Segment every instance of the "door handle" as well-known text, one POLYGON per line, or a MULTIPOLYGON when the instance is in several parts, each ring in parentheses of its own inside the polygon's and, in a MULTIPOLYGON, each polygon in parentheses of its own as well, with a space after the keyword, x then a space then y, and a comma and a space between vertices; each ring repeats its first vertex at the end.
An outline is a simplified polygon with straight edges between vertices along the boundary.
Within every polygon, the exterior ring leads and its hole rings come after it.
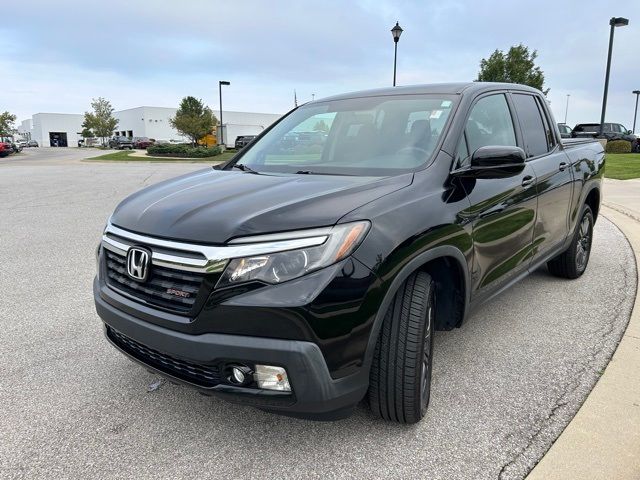
POLYGON ((528 175, 522 179, 522 185, 523 187, 527 187, 533 184, 534 183, 534 179, 532 176, 528 175))
POLYGON ((563 171, 567 168, 568 164, 565 162, 561 162, 559 165, 559 171, 563 171))

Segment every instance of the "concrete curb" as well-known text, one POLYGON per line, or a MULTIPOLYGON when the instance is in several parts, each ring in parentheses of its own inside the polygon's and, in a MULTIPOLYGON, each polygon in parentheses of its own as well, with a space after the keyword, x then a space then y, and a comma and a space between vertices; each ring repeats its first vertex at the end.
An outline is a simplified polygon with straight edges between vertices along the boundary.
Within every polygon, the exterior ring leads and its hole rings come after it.
MULTIPOLYGON (((635 304, 626 330, 611 360, 600 379, 576 415, 535 468, 527 475, 527 480, 586 479, 640 479, 640 367, 640 297, 636 293, 635 304)), ((636 265, 640 265, 640 219, 636 213, 619 205, 611 206, 604 204, 601 213, 618 227, 627 238, 635 254, 636 265)))

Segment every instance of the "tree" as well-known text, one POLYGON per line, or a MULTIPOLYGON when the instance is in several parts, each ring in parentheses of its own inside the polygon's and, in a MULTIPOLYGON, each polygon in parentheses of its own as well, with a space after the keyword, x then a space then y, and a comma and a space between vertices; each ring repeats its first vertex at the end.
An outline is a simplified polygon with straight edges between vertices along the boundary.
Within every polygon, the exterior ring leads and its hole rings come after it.
POLYGON ((329 128, 325 121, 322 119, 321 119, 314 125, 313 130, 316 131, 328 132, 329 130, 329 128))
POLYGON ((83 133, 87 130, 91 130, 95 136, 102 138, 102 143, 104 146, 106 138, 111 136, 119 121, 113 117, 113 112, 114 110, 109 101, 101 97, 97 99, 93 99, 91 105, 93 112, 85 112, 84 117, 84 121, 82 125, 83 133))
POLYGON ((95 137, 95 136, 92 130, 88 128, 84 127, 81 133, 81 134, 83 138, 91 138, 95 137))
POLYGON ((477 80, 478 81, 516 83, 527 85, 540 90, 546 95, 549 91, 549 89, 544 90, 544 74, 540 67, 535 65, 535 61, 538 55, 536 50, 530 53, 528 47, 521 44, 516 46, 512 46, 506 54, 502 51, 496 49, 488 59, 482 59, 480 63, 480 69, 477 80))
POLYGON ((0 114, 0 136, 12 136, 15 132, 15 128, 14 124, 17 117, 7 111, 0 114))
POLYGON ((194 145, 203 137, 212 132, 213 128, 217 125, 217 119, 209 107, 205 106, 202 101, 191 96, 183 97, 175 116, 169 120, 171 124, 180 134, 189 137, 194 145))

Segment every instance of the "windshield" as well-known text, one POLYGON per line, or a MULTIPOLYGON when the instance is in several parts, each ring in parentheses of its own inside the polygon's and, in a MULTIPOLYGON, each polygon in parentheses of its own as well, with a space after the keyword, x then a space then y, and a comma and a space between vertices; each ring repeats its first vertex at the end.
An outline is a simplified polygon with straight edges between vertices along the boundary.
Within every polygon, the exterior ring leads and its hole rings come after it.
POLYGON ((410 171, 426 163, 431 157, 446 124, 456 97, 452 95, 400 95, 349 99, 310 104, 294 111, 250 147, 237 163, 245 165, 258 172, 305 173, 379 176, 390 175, 410 171))

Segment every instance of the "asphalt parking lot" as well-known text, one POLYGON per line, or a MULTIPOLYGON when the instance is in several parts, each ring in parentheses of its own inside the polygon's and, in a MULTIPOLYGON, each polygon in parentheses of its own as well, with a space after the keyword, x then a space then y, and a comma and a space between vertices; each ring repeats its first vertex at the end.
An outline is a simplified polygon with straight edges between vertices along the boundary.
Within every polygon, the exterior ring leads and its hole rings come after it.
POLYGON ((607 363, 627 323, 635 295, 637 279, 633 253, 619 230, 604 218, 598 220, 590 265, 584 276, 576 281, 559 280, 542 269, 481 308, 460 330, 436 333, 432 403, 425 421, 411 427, 388 424, 373 418, 363 406, 347 420, 333 423, 318 423, 282 417, 220 401, 168 383, 151 392, 147 388, 156 378, 115 351, 103 337, 101 325, 93 307, 91 285, 95 268, 94 251, 106 219, 119 200, 133 191, 175 175, 203 168, 203 164, 81 162, 84 152, 73 149, 36 149, 0 162, 0 361, 3 374, 0 383, 0 478, 416 478, 469 479, 522 478, 533 467, 576 412, 607 363))

